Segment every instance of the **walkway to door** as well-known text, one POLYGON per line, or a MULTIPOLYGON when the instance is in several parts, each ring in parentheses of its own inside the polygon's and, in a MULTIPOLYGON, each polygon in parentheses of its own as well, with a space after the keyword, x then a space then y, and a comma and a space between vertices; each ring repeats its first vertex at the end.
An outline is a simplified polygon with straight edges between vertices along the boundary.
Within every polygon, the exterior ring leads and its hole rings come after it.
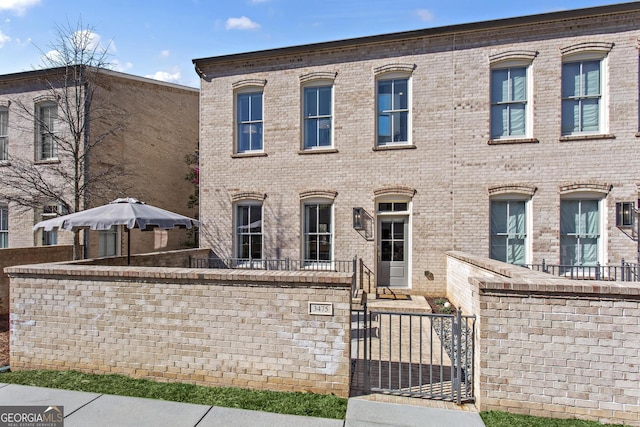
POLYGON ((365 303, 364 310, 352 310, 352 357, 351 396, 372 393, 381 393, 444 400, 458 403, 474 401, 473 386, 474 330, 475 316, 463 315, 459 312, 454 315, 423 313, 411 313, 387 310, 369 309, 365 303))

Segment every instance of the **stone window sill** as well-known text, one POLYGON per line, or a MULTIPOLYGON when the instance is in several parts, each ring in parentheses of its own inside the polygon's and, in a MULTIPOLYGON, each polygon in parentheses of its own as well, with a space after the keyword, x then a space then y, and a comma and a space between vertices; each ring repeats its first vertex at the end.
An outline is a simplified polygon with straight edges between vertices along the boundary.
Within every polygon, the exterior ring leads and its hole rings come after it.
POLYGON ((300 155, 324 154, 338 153, 339 151, 336 149, 331 148, 333 149, 313 149, 299 150, 298 153, 300 155))
POLYGON ((383 151, 396 150, 417 149, 417 146, 416 146, 412 144, 399 144, 395 145, 374 146, 372 151, 383 151))
POLYGON ((261 157, 267 157, 267 153, 263 152, 250 152, 248 153, 238 153, 232 154, 231 158, 242 158, 261 157))
POLYGON ((516 144, 520 144, 539 143, 539 140, 536 138, 506 138, 502 139, 492 139, 488 141, 488 145, 503 145, 516 144))
POLYGON ((46 160, 38 160, 33 163, 36 165, 44 165, 55 164, 59 164, 62 162, 58 159, 48 159, 46 160))
POLYGON ((611 134, 586 134, 584 135, 571 135, 561 136, 559 139, 560 142, 578 141, 597 140, 611 139, 615 139, 615 136, 611 134))

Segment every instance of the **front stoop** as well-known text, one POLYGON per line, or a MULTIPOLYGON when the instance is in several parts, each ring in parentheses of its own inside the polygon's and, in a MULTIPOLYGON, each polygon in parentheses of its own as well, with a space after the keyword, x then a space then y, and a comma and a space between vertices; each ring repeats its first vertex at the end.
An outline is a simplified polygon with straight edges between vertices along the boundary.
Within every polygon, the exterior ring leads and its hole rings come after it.
POLYGON ((427 300, 424 296, 410 296, 410 299, 402 299, 372 298, 375 296, 370 294, 365 294, 362 290, 358 290, 352 301, 352 310, 363 310, 363 303, 366 299, 368 310, 383 311, 406 313, 432 313, 432 309, 427 300))

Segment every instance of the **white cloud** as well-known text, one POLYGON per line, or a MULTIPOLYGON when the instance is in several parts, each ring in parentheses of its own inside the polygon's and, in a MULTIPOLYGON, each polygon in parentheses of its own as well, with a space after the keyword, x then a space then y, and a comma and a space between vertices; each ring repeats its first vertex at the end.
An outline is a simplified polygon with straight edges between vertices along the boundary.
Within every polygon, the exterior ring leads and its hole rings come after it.
POLYGON ((252 4, 256 4, 265 3, 271 0, 251 0, 250 3, 252 4))
POLYGON ((0 32, 0 48, 2 48, 5 43, 11 41, 11 38, 5 34, 1 31, 0 32))
POLYGON ((51 50, 44 54, 44 62, 47 63, 60 64, 64 63, 64 59, 61 53, 57 50, 51 50))
POLYGON ((73 41, 73 45, 78 46, 86 46, 93 50, 100 52, 107 52, 110 54, 115 54, 117 50, 114 42, 110 41, 105 45, 102 41, 102 37, 98 34, 89 30, 76 31, 71 37, 73 41))
POLYGON ((225 27, 227 29, 249 30, 254 29, 260 28, 260 25, 252 21, 245 16, 243 16, 239 18, 231 18, 227 19, 225 27))
POLYGON ((19 15, 23 15, 26 11, 27 8, 35 6, 39 4, 41 0, 0 0, 0 10, 7 10, 15 12, 19 15))
POLYGON ((420 9, 416 11, 416 13, 420 19, 424 22, 428 22, 433 21, 435 17, 432 12, 426 9, 420 9))
POLYGON ((169 58, 170 54, 170 51, 168 50, 162 50, 160 54, 161 57, 164 58, 169 58))
POLYGON ((111 66, 115 71, 124 72, 125 72, 130 69, 133 68, 133 64, 130 62, 120 62, 119 60, 115 59, 111 61, 111 66))
POLYGON ((60 65, 77 61, 88 64, 93 64, 93 61, 105 55, 107 56, 116 54, 117 50, 113 41, 109 41, 106 45, 102 42, 102 37, 98 34, 89 30, 81 30, 71 34, 65 44, 69 47, 69 51, 64 54, 56 50, 52 50, 44 54, 43 61, 46 66, 53 66, 60 65), (74 53, 82 53, 82 57, 80 60, 74 57, 74 53))
POLYGON ((181 78, 181 74, 179 70, 173 73, 162 71, 158 71, 152 75, 146 75, 145 77, 166 82, 175 83, 179 83, 181 78))

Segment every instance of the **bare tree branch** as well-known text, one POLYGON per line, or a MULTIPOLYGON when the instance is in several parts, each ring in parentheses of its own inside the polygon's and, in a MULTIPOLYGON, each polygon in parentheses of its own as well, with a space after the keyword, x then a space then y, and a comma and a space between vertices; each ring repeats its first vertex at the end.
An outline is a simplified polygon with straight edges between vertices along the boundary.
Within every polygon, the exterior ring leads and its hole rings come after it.
MULTIPOLYGON (((114 103, 98 102, 94 99, 98 90, 108 87, 104 71, 112 67, 109 61, 110 42, 105 45, 91 26, 84 27, 81 20, 75 25, 57 26, 55 38, 46 51, 41 49, 43 70, 41 83, 47 94, 40 99, 54 106, 57 115, 52 121, 50 117, 42 117, 37 107, 16 99, 17 113, 25 119, 24 123, 35 123, 37 152, 44 149, 44 142, 53 142, 52 155, 44 159, 9 158, 10 166, 3 175, 3 182, 14 190, 5 199, 23 208, 37 209, 45 204, 54 203, 62 207, 64 212, 73 213, 89 206, 93 197, 122 196, 129 187, 115 184, 124 182, 125 167, 121 162, 98 161, 95 150, 103 144, 116 140, 127 125, 127 114, 114 103)), ((74 258, 80 258, 79 234, 74 234, 74 258)))

